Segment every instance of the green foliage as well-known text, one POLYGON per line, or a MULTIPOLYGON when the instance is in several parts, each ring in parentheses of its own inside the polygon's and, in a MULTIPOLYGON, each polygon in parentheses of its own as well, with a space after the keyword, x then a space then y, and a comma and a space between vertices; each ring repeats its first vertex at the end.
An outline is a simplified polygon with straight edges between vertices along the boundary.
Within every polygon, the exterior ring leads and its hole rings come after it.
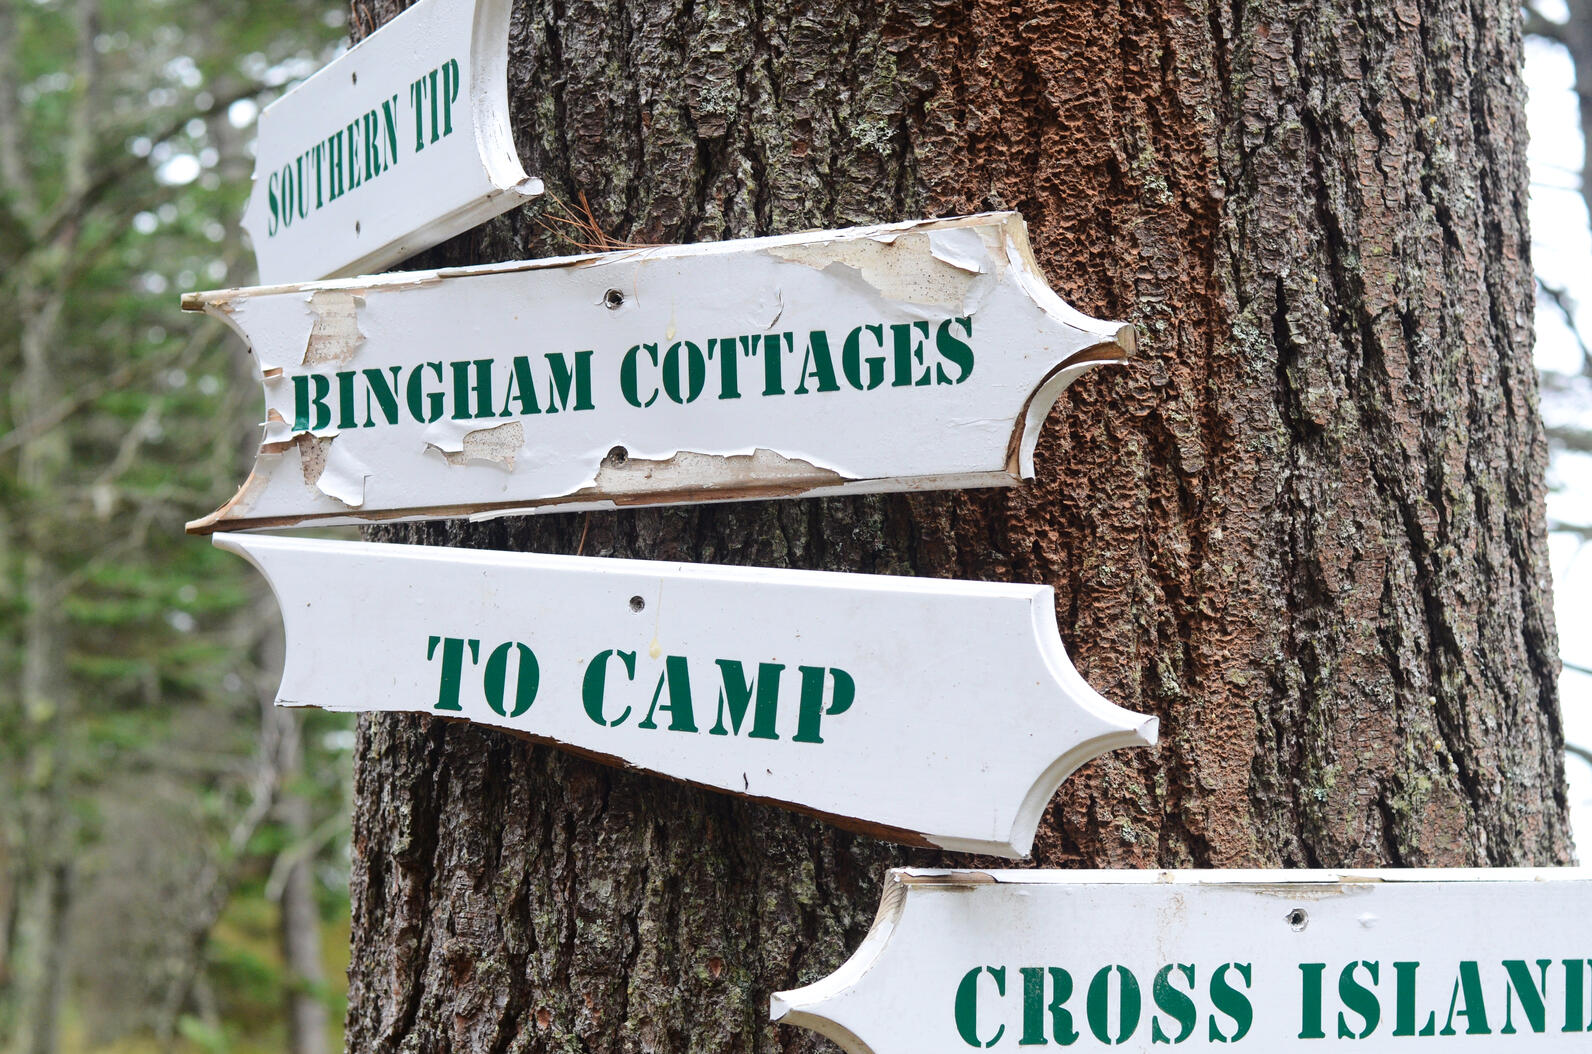
MULTIPOLYGON (((326 0, 0 0, 0 294, 10 323, 0 327, 0 820, 0 928, 17 915, 17 941, 0 941, 0 987, 0 1052, 32 1026, 29 988, 49 965, 48 942, 18 906, 55 873, 68 874, 71 925, 65 1034, 72 1046, 95 1050, 167 1028, 196 1050, 249 1050, 214 1006, 245 1008, 254 1025, 280 1012, 285 990, 280 964, 200 932, 207 1007, 191 996, 165 1007, 207 889, 262 902, 272 857, 296 841, 267 814, 241 846, 232 844, 255 799, 262 755, 260 698, 277 676, 260 652, 280 624, 252 569, 183 532, 183 524, 223 503, 247 472, 260 398, 237 339, 213 321, 178 310, 180 291, 250 283, 254 270, 237 224, 248 195, 253 114, 285 86, 324 64, 342 36, 343 8, 326 0), (94 951, 108 913, 121 931, 103 956, 94 951)), ((287 789, 309 799, 315 819, 343 814, 343 718, 322 715, 306 723, 305 775, 287 789)), ((317 857, 335 884, 344 866, 343 841, 317 845, 317 857)))

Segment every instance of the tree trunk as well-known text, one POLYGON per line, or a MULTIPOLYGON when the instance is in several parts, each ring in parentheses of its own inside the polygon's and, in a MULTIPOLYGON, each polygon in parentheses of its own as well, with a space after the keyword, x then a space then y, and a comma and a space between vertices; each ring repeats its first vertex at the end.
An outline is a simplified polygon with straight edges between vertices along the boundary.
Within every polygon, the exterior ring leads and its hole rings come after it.
MULTIPOLYGON (((730 505, 388 528, 370 537, 456 545, 1052 584, 1063 637, 1083 675, 1111 701, 1161 718, 1160 748, 1113 753, 1073 775, 1050 806, 1033 858, 1041 866, 1145 867, 1552 864, 1570 860, 1542 501, 1545 452, 1532 365, 1519 10, 1511 0, 1128 2, 933 0, 648 4, 523 0, 514 14, 510 77, 520 151, 563 202, 587 199, 606 234, 637 241, 688 242, 999 208, 1021 209, 1053 288, 1082 311, 1138 323, 1144 350, 1130 368, 1098 371, 1070 389, 1040 441, 1037 480, 1018 491, 730 505)), ((823 1040, 767 1024, 768 993, 829 973, 866 932, 886 865, 975 863, 971 858, 894 847, 777 810, 601 766, 475 728, 401 716, 362 719, 357 740, 350 1051, 820 1050, 823 1040)), ((438 249, 424 263, 466 263, 571 251, 524 209, 438 249)), ((398 13, 395 0, 354 0, 356 35, 398 13)))

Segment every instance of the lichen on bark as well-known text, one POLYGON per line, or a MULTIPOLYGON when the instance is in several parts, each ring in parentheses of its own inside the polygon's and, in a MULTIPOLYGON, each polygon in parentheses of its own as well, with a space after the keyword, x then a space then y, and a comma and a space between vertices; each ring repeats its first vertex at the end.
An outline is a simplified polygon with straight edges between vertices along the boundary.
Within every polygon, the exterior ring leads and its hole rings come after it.
MULTIPOLYGON (((587 200, 608 236, 677 243, 1008 207, 1023 211, 1052 287, 1084 312, 1135 321, 1143 338, 1139 362, 1076 383, 1046 424, 1035 483, 1016 491, 678 508, 371 530, 372 537, 444 544, 1052 584, 1064 640, 1083 674, 1113 702, 1161 717, 1162 746, 1103 757, 1068 780, 1046 816, 1033 862, 1050 866, 1333 866, 1558 863, 1569 859, 1543 517, 1543 444, 1532 367, 1518 9, 1506 0, 1164 2, 621 2, 525 0, 513 12, 510 85, 521 154, 563 203, 587 200)), ((567 757, 493 733, 409 716, 363 719, 358 737, 350 1050, 820 1050, 822 1039, 767 1024, 767 995, 832 971, 867 931, 885 866, 974 861, 888 846, 802 817, 567 757)), ((538 217, 552 201, 495 220, 417 261, 458 264, 571 251, 538 217)), ((359 33, 398 13, 391 0, 355 0, 359 33)))

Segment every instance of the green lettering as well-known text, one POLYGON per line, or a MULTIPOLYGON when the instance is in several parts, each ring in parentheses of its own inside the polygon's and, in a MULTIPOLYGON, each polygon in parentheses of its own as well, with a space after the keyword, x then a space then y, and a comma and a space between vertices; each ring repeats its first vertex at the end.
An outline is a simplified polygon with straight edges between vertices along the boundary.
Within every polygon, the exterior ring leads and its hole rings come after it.
POLYGON ((276 172, 271 172, 268 178, 268 207, 270 214, 270 221, 268 227, 268 236, 273 238, 279 227, 279 205, 277 193, 277 186, 280 175, 276 172))
POLYGON ((1361 1016, 1364 1022, 1363 1028, 1358 1031, 1350 1027, 1343 1012, 1338 1013, 1337 1034, 1338 1038, 1364 1039, 1374 1031, 1380 1020, 1380 1005, 1374 991, 1362 985, 1354 975, 1356 969, 1364 966, 1373 985, 1379 982, 1379 964, 1375 961, 1360 961, 1348 964, 1340 973, 1339 986, 1339 997, 1347 1009, 1361 1016))
POLYGON ((327 378, 322 374, 293 375, 293 382, 295 413, 293 432, 317 431, 328 427, 331 422, 331 411, 324 401, 332 386, 327 378), (313 408, 314 415, 312 424, 311 413, 313 408), (310 390, 313 384, 313 395, 310 390))
POLYGON ((472 665, 479 662, 479 640, 447 637, 430 636, 426 657, 428 662, 434 658, 439 642, 443 645, 442 666, 438 697, 434 706, 436 710, 457 712, 463 710, 459 700, 464 649, 467 643, 470 649, 472 665))
POLYGON ((1045 971, 1043 967, 1023 967, 1019 969, 1023 981, 1023 1031, 1018 1045, 1047 1045, 1044 1017, 1044 987, 1045 971))
POLYGON ((1184 976, 1191 992, 1196 982, 1196 970, 1192 964, 1169 964, 1162 967, 1157 973, 1152 986, 1153 999, 1158 1010, 1169 1015, 1178 1025, 1180 1030, 1175 1038, 1169 1038, 1161 1026, 1159 1016, 1152 1016, 1152 1044, 1181 1044, 1189 1038, 1195 1027, 1198 1016, 1196 1007, 1190 995, 1175 988, 1169 979, 1174 968, 1184 976))
POLYGON ((422 423, 433 423, 441 417, 445 407, 445 395, 440 391, 424 392, 422 385, 424 376, 423 370, 429 367, 440 384, 443 379, 442 363, 438 362, 428 362, 412 369, 406 387, 407 407, 413 420, 422 423), (424 397, 426 409, 422 409, 424 397))
POLYGON ((1077 1041, 1080 1034, 1073 1026, 1072 1015, 1065 1007, 1073 992, 1073 980, 1069 972, 1060 967, 1049 967, 1052 995, 1049 1007, 1052 1018, 1052 1037, 1058 1044, 1069 1045, 1077 1041))
POLYGON ((451 107, 457 101, 460 89, 460 70, 456 59, 450 59, 441 68, 442 72, 444 105, 443 113, 444 125, 443 135, 451 134, 453 128, 451 120, 451 107))
POLYGON ((805 394, 809 391, 805 383, 810 376, 817 381, 819 392, 831 392, 839 390, 826 333, 822 330, 810 331, 797 388, 793 389, 795 394, 805 394))
POLYGON ((513 357, 503 409, 498 416, 503 417, 514 416, 509 403, 518 401, 521 415, 540 414, 540 408, 537 402, 535 388, 529 358, 523 355, 513 357))
POLYGON ((951 331, 952 325, 962 325, 969 342, 972 336, 972 321, 970 317, 958 317, 942 321, 936 332, 936 347, 941 357, 957 366, 959 370, 958 377, 951 378, 941 365, 936 365, 935 371, 937 384, 960 384, 970 376, 974 365, 974 356, 970 344, 955 336, 951 331))
POLYGON ((1453 1020, 1456 1012, 1467 1018, 1466 1035, 1492 1034, 1488 1023, 1477 961, 1460 961, 1459 974, 1455 982, 1446 1023, 1438 1035, 1451 1036, 1456 1034, 1453 1028, 1453 1020), (1463 992, 1463 1007, 1458 1003, 1463 992))
POLYGON ((621 725, 632 712, 628 704, 619 716, 610 721, 604 718, 603 706, 606 686, 607 661, 617 655, 625 668, 628 680, 634 681, 636 653, 629 651, 618 651, 611 649, 599 653, 589 664, 582 684, 582 696, 585 709, 589 717, 600 726, 611 727, 621 725))
POLYGON ((385 151, 383 157, 383 168, 391 167, 399 160, 397 122, 398 97, 395 93, 389 100, 382 101, 382 122, 385 135, 385 151))
POLYGON ((740 399, 738 384, 738 361, 736 353, 737 338, 709 338, 706 353, 708 360, 712 360, 716 349, 721 352, 719 357, 721 376, 721 388, 718 399, 740 399))
POLYGON ((349 370, 336 373, 339 401, 338 429, 350 429, 358 426, 355 410, 355 400, 354 381, 358 376, 358 371, 349 370))
POLYGON ((704 388, 706 364, 701 349, 690 341, 673 343, 664 354, 662 368, 664 390, 671 400, 678 404, 686 404, 695 400, 704 388), (682 387, 682 349, 685 362, 685 383, 682 387))
POLYGON ((966 973, 959 984, 954 1003, 954 1018, 958 1032, 964 1042, 973 1047, 993 1047, 1004 1035, 1004 1025, 999 1026, 993 1036, 987 1041, 979 1041, 977 1026, 977 984, 979 976, 986 970, 995 981, 998 996, 1005 996, 1005 967, 975 967, 966 973))
POLYGON ((1545 995, 1547 991, 1546 972, 1552 961, 1548 959, 1540 959, 1535 961, 1539 969, 1540 987, 1533 981, 1527 964, 1522 960, 1507 960, 1502 962, 1508 977, 1506 992, 1506 1022, 1499 1034, 1514 1034, 1516 1030, 1512 1022, 1512 1007, 1514 995, 1518 992, 1523 1011, 1533 1032, 1539 1034, 1545 1031, 1546 1019, 1545 995))
POLYGON ((914 380, 912 375, 913 363, 923 364, 924 342, 930 335, 929 322, 920 320, 908 323, 897 323, 890 326, 893 338, 894 364, 895 368, 892 386, 927 385, 930 381, 930 372, 926 366, 921 375, 914 380))
POLYGON ((486 663, 483 683, 488 704, 495 713, 508 718, 518 718, 531 708, 539 687, 539 664, 532 650, 523 643, 507 642, 494 649, 486 663), (505 705, 505 687, 509 651, 515 649, 518 656, 513 711, 507 711, 505 705))
POLYGON ((293 170, 290 165, 284 165, 280 172, 280 185, 282 197, 282 222, 284 226, 291 226, 295 217, 295 186, 293 170))
POLYGON ((748 358, 758 353, 758 345, 761 341, 764 366, 765 382, 763 394, 767 396, 784 394, 782 375, 782 358, 781 337, 793 348, 793 335, 789 333, 743 336, 740 339, 743 345, 744 353, 748 358))
POLYGON ((342 145, 343 132, 339 129, 326 140, 329 175, 328 179, 330 200, 335 200, 344 193, 345 169, 342 145))
POLYGON ((316 209, 324 207, 323 165, 325 150, 324 142, 317 142, 313 147, 311 153, 314 164, 316 179, 316 209))
POLYGON ((371 398, 373 394, 388 425, 397 425, 399 410, 397 400, 397 392, 401 370, 401 366, 391 366, 390 370, 392 375, 392 382, 390 387, 383 371, 377 368, 367 368, 363 370, 367 385, 367 417, 364 427, 373 427, 375 422, 371 413, 371 398))
POLYGON ((437 93, 438 70, 433 70, 427 76, 429 83, 429 92, 431 127, 430 143, 436 143, 439 137, 438 128, 438 112, 437 93))
POLYGON ((652 365, 656 368, 658 361, 657 344, 633 345, 622 358, 620 370, 620 383, 622 395, 630 405, 639 408, 650 407, 658 398, 658 389, 655 384, 645 402, 641 401, 639 395, 638 370, 638 358, 640 352, 645 351, 652 365))
POLYGON ((560 408, 570 410, 570 394, 573 386, 575 397, 573 411, 594 409, 591 397, 591 371, 592 349, 574 352, 575 363, 572 369, 563 353, 547 353, 546 357, 551 371, 551 388, 547 413, 556 413, 560 408))
POLYGON ((660 675, 647 717, 636 726, 645 729, 657 729, 654 717, 660 707, 670 714, 669 730, 695 733, 698 729, 694 720, 687 662, 685 656, 666 656, 664 671, 660 675), (667 683, 668 699, 660 704, 667 683))
POLYGON ((884 345, 884 327, 880 325, 867 325, 854 328, 844 340, 842 353, 842 368, 847 381, 858 390, 873 390, 883 382, 885 358, 882 354, 863 358, 861 351, 862 332, 873 334, 882 352, 884 345), (867 380, 865 384, 862 375, 862 364, 867 363, 867 380))
POLYGON ((425 95, 425 78, 423 77, 410 84, 410 97, 414 116, 415 136, 415 152, 421 151, 425 145, 423 137, 424 121, 422 106, 425 95))
POLYGON ((1415 1027, 1416 1003, 1416 975, 1420 963, 1416 961, 1402 961, 1393 963, 1395 974, 1395 1025, 1392 1035, 1397 1036, 1432 1036, 1435 1031, 1435 1011, 1429 1012, 1428 1019, 1417 1034, 1415 1027))
POLYGON ((825 667, 800 666, 801 684, 798 717, 798 729, 792 741, 807 743, 823 743, 819 730, 821 717, 839 715, 849 709, 855 697, 855 682, 847 672, 837 668, 827 669, 834 682, 830 705, 827 711, 822 708, 825 667))
POLYGON ((1302 980, 1301 1012, 1302 1020, 1299 1039, 1316 1039, 1325 1038, 1323 1027, 1323 976, 1326 963, 1300 963, 1299 968, 1303 975, 1302 980))
POLYGON ((1141 995, 1137 979, 1124 965, 1102 967, 1092 978, 1086 997, 1086 1015, 1090 1030, 1099 1041, 1111 1045, 1125 1043, 1136 1030, 1141 1014, 1141 995), (1109 1028, 1108 997, 1110 977, 1114 971, 1119 978, 1118 1020, 1116 1037, 1112 1038, 1109 1028))
POLYGON ((1571 959, 1562 961, 1565 968, 1565 1023, 1562 1032, 1576 1032, 1592 1030, 1592 1021, 1588 1021, 1584 1024, 1586 986, 1584 982, 1584 963, 1592 963, 1592 960, 1571 959))
POLYGON ((708 733, 714 735, 738 735, 753 694, 755 684, 756 704, 752 726, 747 738, 774 740, 779 738, 775 730, 780 676, 784 668, 784 664, 760 663, 754 681, 747 681, 741 661, 721 659, 715 661, 721 672, 722 687, 718 697, 718 712, 716 724, 708 733), (730 719, 730 729, 725 728, 726 708, 730 719))
POLYGON ((361 122, 363 129, 363 146, 365 157, 365 179, 372 179, 381 174, 380 133, 379 120, 376 113, 373 109, 362 116, 361 122))
POLYGON ((309 207, 306 183, 304 179, 303 166, 304 155, 302 153, 295 161, 294 171, 295 179, 295 192, 299 218, 307 220, 309 213, 309 207))
POLYGON ((363 179, 360 173, 359 128, 359 123, 357 119, 347 125, 345 141, 346 147, 347 173, 348 189, 351 190, 361 185, 363 179))
POLYGON ((1232 986, 1225 978, 1230 969, 1237 972, 1242 979, 1247 990, 1252 984, 1250 963, 1226 963, 1219 967, 1212 976, 1210 995, 1215 1008, 1230 1017, 1234 1021, 1235 1031, 1230 1037, 1221 1031, 1213 1013, 1208 1025, 1209 1039, 1213 1042, 1238 1042, 1247 1034, 1253 1024, 1253 1008, 1247 996, 1232 986))
POLYGON ((493 408, 491 371, 493 359, 477 359, 469 361, 455 361, 450 363, 453 379, 454 406, 451 419, 458 420, 480 419, 495 416, 493 408), (475 383, 470 383, 469 374, 472 361, 475 368, 475 383), (471 411, 471 391, 475 395, 475 409, 471 411))

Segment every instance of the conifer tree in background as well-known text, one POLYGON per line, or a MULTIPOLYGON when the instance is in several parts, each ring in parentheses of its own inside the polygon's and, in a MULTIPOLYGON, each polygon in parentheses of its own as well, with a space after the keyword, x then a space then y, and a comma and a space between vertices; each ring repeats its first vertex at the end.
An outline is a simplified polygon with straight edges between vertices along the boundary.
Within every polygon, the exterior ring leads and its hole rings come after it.
MULTIPOLYGON (((130 3, 111 0, 0 0, 0 296, 8 324, 0 325, 0 1051, 54 1054, 67 1040, 98 1046, 136 1032, 154 1033, 168 1050, 180 1034, 215 1044, 235 1038, 244 1017, 253 1036, 288 1035, 287 1016, 326 996, 288 966, 276 970, 273 927, 262 924, 264 954, 215 940, 217 925, 245 885, 263 916, 277 913, 259 894, 279 856, 307 863, 303 829, 343 807, 335 767, 324 782, 294 773, 297 760, 317 742, 260 701, 277 674, 252 661, 280 624, 256 577, 230 557, 182 535, 182 524, 237 481, 259 393, 223 327, 177 310, 180 290, 249 282, 253 268, 235 231, 248 186, 247 115, 282 82, 318 67, 344 22, 325 0, 130 3), (311 818, 289 806, 315 797, 311 818)), ((315 892, 283 864, 282 902, 315 912, 315 892)), ((326 1028, 317 1043, 294 1044, 295 1054, 327 1049, 326 1028)))
MULTIPOLYGON (((637 4, 524 0, 514 14, 510 81, 521 153, 562 202, 588 202, 601 234, 636 242, 687 242, 998 208, 1021 209, 1053 288, 1086 313, 1138 323, 1141 361, 1092 375, 1069 391, 1041 438, 1037 480, 1022 491, 732 505, 383 529, 371 535, 444 544, 1045 583, 1055 586, 1062 633, 1082 673, 1113 702, 1161 717, 1162 746, 1107 755, 1064 784, 1041 829, 1036 864, 1129 867, 1556 864, 1570 860, 1543 522, 1543 444, 1532 365, 1519 7, 1508 0, 1249 0, 1220 4, 840 0, 637 4)), ((866 932, 886 865, 972 861, 886 845, 777 810, 610 769, 478 729, 398 715, 362 720, 356 750, 350 1050, 809 1050, 823 1041, 766 1024, 768 994, 830 972, 866 932)), ((572 241, 525 209, 433 252, 425 263, 477 262, 571 251, 572 241)), ((395 0, 354 0, 356 37, 399 13, 395 0)))

